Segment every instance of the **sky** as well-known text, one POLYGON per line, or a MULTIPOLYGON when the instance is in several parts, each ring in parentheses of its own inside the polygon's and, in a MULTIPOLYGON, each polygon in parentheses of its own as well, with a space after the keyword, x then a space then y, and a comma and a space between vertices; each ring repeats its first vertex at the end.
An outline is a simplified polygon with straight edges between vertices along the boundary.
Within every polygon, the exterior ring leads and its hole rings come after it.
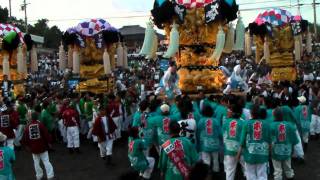
MULTIPOLYGON (((114 27, 119 28, 125 25, 136 25, 145 26, 150 17, 150 11, 153 6, 154 0, 27 0, 28 5, 27 10, 28 23, 33 24, 39 19, 45 18, 49 20, 49 26, 57 25, 63 31, 70 27, 76 26, 81 21, 92 18, 102 18, 108 21, 114 27)), ((237 3, 240 4, 241 15, 246 25, 254 20, 260 12, 264 11, 263 9, 255 10, 251 10, 256 8, 286 6, 284 9, 288 10, 293 14, 297 14, 297 9, 296 5, 298 0, 237 0, 237 3)), ((24 19, 24 11, 21 11, 21 5, 24 0, 12 0, 12 15, 18 18, 24 19)), ((301 13, 303 18, 313 22, 313 11, 312 6, 308 5, 301 6, 301 13)), ((3 7, 9 7, 9 0, 0 0, 0 5, 3 7)), ((313 0, 300 0, 300 4, 310 4, 313 0)), ((317 9, 318 17, 320 17, 320 9, 318 6, 317 9)), ((317 23, 320 24, 320 18, 317 23)))

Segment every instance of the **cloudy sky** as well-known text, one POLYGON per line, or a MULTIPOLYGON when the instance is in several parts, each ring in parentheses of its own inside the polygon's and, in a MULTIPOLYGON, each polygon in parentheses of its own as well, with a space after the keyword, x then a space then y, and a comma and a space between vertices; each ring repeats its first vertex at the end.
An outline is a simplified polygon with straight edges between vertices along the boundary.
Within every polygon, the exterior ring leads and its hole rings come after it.
MULTIPOLYGON (((114 26, 118 28, 124 25, 133 25, 138 24, 145 27, 145 23, 149 18, 151 9, 152 9, 154 0, 27 0, 28 6, 27 10, 29 23, 33 24, 38 19, 45 18, 49 19, 49 25, 51 26, 56 25, 63 30, 65 30, 70 27, 75 26, 81 21, 85 19, 96 18, 103 18, 110 22, 114 26)), ((284 8, 295 14, 297 13, 297 0, 236 0, 242 10, 241 14, 243 17, 245 24, 253 21, 259 12, 264 11, 263 9, 253 10, 251 9, 266 7, 286 6, 284 8)), ((313 15, 312 6, 309 5, 313 0, 300 0, 300 3, 307 4, 301 7, 301 13, 305 19, 313 22, 313 15)), ((24 0, 12 0, 12 15, 20 18, 24 18, 24 13, 20 7, 24 0)), ((0 3, 1 7, 8 7, 9 0, 1 0, 0 3)), ((320 14, 320 10, 318 6, 317 11, 318 15, 320 14)))

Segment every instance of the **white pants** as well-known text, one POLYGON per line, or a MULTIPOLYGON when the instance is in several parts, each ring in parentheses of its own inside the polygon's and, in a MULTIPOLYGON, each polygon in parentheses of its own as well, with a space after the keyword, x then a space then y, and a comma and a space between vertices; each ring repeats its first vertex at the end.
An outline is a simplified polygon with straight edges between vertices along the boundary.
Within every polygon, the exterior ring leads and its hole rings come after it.
POLYGON ((113 139, 111 140, 107 140, 103 142, 99 143, 100 155, 102 157, 108 156, 112 155, 113 143, 113 139))
POLYGON ((54 173, 53 168, 49 160, 49 156, 47 150, 46 152, 39 154, 32 154, 33 159, 34 163, 35 173, 36 171, 36 176, 37 180, 39 180, 43 178, 43 171, 40 165, 40 158, 44 166, 46 171, 47 177, 49 179, 54 177, 54 173))
POLYGON ((121 137, 121 130, 122 122, 122 118, 119 118, 122 116, 117 116, 119 117, 112 117, 112 118, 114 122, 117 127, 116 131, 115 129, 116 139, 122 138, 121 137))
POLYGON ((87 135, 87 139, 91 139, 92 137, 93 142, 98 142, 98 140, 97 136, 93 135, 92 136, 93 125, 93 121, 89 121, 88 124, 89 130, 87 135))
POLYGON ((87 134, 88 132, 89 127, 88 126, 87 120, 85 118, 81 118, 80 121, 80 133, 83 135, 87 134))
POLYGON ((21 146, 21 143, 20 142, 23 136, 24 131, 25 127, 25 125, 20 124, 17 129, 16 133, 16 137, 14 143, 16 146, 21 146))
POLYGON ((61 135, 63 139, 63 142, 66 143, 67 143, 67 137, 66 128, 63 123, 63 120, 62 119, 58 121, 58 127, 61 135))
MULTIPOLYGON (((226 180, 234 180, 235 175, 238 162, 237 158, 235 157, 237 156, 231 156, 228 155, 224 156, 224 168, 226 175, 226 180)), ((240 164, 243 165, 243 163, 240 164)))
POLYGON ((9 147, 14 150, 14 139, 13 138, 11 139, 7 139, 6 142, 6 146, 9 147))
POLYGON ((79 148, 80 146, 79 132, 79 128, 76 126, 72 127, 67 127, 67 147, 70 148, 79 148))
POLYGON ((304 153, 302 143, 301 138, 299 134, 298 130, 296 130, 296 135, 298 139, 299 143, 298 141, 298 144, 295 145, 293 151, 293 157, 304 158, 304 153))
POLYGON ((213 165, 212 168, 214 172, 219 172, 219 153, 217 152, 209 153, 205 152, 201 152, 201 160, 206 164, 210 166, 212 160, 213 165))
POLYGON ((245 163, 246 174, 247 180, 267 180, 267 163, 257 164, 251 164, 245 163))
POLYGON ((304 143, 308 143, 309 141, 309 133, 303 133, 302 138, 302 142, 304 143))
POLYGON ((155 159, 151 157, 147 157, 148 165, 149 163, 148 169, 147 169, 142 173, 142 177, 146 179, 150 179, 151 177, 151 175, 153 171, 155 163, 155 159))
POLYGON ((286 178, 293 178, 294 176, 294 172, 292 168, 291 167, 291 159, 289 159, 285 161, 279 161, 272 159, 272 161, 274 169, 274 180, 281 180, 283 179, 282 175, 283 171, 284 171, 286 178))
POLYGON ((320 134, 320 117, 317 115, 312 114, 310 126, 310 134, 313 135, 320 134))

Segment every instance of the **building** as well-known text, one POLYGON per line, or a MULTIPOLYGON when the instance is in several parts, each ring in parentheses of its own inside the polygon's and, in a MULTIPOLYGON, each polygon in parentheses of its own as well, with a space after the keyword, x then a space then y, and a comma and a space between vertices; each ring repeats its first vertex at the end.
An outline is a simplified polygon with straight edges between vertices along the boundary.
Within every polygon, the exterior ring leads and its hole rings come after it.
MULTIPOLYGON (((128 48, 128 52, 130 53, 134 53, 135 52, 142 47, 144 39, 145 33, 145 28, 138 25, 131 25, 129 26, 124 26, 121 28, 119 30, 123 36, 124 38, 124 40, 128 48)), ((163 40, 164 39, 164 35, 157 33, 159 40, 163 40)))

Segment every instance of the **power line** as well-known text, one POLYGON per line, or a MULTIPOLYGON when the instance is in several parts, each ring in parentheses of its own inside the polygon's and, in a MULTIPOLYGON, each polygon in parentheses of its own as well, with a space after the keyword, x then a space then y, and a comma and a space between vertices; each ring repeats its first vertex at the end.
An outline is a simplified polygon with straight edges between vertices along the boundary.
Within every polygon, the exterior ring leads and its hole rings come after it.
MULTIPOLYGON (((314 4, 312 3, 310 4, 304 4, 286 5, 274 6, 260 7, 250 8, 246 8, 238 9, 242 12, 255 11, 259 10, 263 10, 275 8, 290 8, 300 6, 311 6, 314 4)), ((138 18, 147 18, 152 16, 149 14, 143 14, 141 15, 134 15, 122 16, 118 16, 102 17, 102 19, 119 19, 138 18)), ((88 20, 93 18, 70 18, 68 19, 47 19, 52 22, 73 21, 75 21, 88 20)), ((270 1, 266 1, 263 3, 270 2, 276 2, 283 1, 285 0, 280 0, 276 1, 272 0, 270 1)), ((29 22, 36 22, 39 20, 29 20, 29 22)), ((254 3, 246 3, 249 4, 256 4, 254 3)), ((316 3, 317 6, 320 3, 316 3)), ((261 1, 260 3, 262 3, 261 1)))

